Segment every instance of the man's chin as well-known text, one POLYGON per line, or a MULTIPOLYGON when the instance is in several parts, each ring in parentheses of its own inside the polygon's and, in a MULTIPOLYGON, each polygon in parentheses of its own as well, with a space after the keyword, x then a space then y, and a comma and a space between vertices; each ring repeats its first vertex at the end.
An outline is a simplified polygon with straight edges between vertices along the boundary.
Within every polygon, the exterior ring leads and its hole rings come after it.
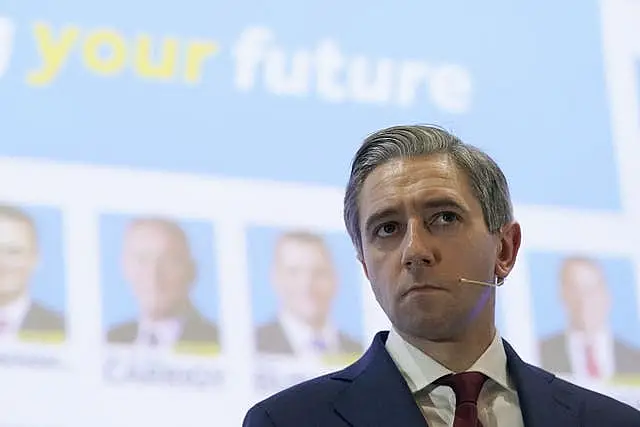
POLYGON ((24 292, 21 288, 14 286, 7 285, 3 287, 0 283, 0 304, 6 304, 11 302, 19 298, 24 292))
POLYGON ((302 321, 304 323, 310 326, 314 327, 318 325, 323 325, 326 321, 325 316, 318 315, 314 314, 311 314, 307 312, 307 313, 297 315, 296 317, 302 321))
POLYGON ((156 308, 158 307, 154 307, 149 309, 145 310, 145 317, 152 321, 157 321, 169 318, 171 316, 168 310, 160 309, 156 308))

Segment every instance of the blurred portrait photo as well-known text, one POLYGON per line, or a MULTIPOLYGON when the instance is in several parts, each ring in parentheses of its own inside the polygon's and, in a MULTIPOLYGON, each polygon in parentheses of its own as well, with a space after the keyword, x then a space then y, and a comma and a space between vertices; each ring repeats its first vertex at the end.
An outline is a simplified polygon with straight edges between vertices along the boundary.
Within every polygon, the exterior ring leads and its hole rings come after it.
POLYGON ((0 203, 0 342, 22 342, 59 343, 64 341, 66 328, 64 315, 66 292, 64 269, 64 251, 61 214, 56 209, 35 207, 25 208, 0 203))
POLYGON ((553 372, 593 380, 609 380, 615 377, 640 375, 639 321, 629 321, 638 318, 635 306, 637 299, 635 294, 636 288, 630 263, 625 260, 611 260, 607 262, 594 258, 579 256, 562 257, 555 262, 555 274, 548 279, 554 285, 548 289, 548 294, 558 301, 545 310, 544 289, 540 289, 544 279, 540 277, 532 282, 532 289, 536 289, 537 302, 535 312, 539 322, 547 322, 538 329, 550 330, 545 333, 539 343, 540 362, 542 367, 553 372))
POLYGON ((255 336, 257 353, 264 354, 303 357, 322 357, 359 355, 363 350, 362 345, 355 336, 361 324, 361 314, 357 265, 354 257, 343 252, 345 259, 353 261, 352 265, 338 266, 335 261, 336 257, 326 239, 321 235, 302 230, 279 232, 271 230, 257 230, 250 239, 251 251, 254 255, 251 262, 254 287, 254 309, 257 325, 255 336), (255 263, 260 258, 269 259, 268 263, 255 263))
POLYGON ((167 218, 144 217, 128 218, 121 216, 104 216, 102 226, 104 315, 107 326, 107 341, 112 344, 129 345, 151 349, 161 349, 215 355, 219 349, 219 333, 217 324, 214 320, 217 316, 217 291, 214 263, 212 229, 208 224, 190 223, 180 224, 167 218))

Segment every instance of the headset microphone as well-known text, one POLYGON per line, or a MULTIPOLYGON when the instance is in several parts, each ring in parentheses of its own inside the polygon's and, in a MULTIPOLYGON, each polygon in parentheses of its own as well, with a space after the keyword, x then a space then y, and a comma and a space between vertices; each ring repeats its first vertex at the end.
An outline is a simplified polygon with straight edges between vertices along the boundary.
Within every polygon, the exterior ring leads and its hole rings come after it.
POLYGON ((460 283, 472 284, 476 285, 492 287, 498 287, 503 285, 504 283, 504 279, 502 278, 498 278, 496 275, 496 279, 494 283, 490 282, 479 281, 462 278, 458 279, 460 283))

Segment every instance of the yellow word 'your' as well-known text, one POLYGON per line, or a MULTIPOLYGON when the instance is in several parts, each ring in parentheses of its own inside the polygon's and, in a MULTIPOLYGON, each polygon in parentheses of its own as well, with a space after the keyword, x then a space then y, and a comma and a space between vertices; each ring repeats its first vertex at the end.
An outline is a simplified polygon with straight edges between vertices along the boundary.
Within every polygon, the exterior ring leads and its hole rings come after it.
POLYGON ((201 81, 205 61, 218 53, 219 49, 217 43, 209 40, 189 40, 183 41, 174 37, 164 37, 156 40, 149 34, 141 34, 129 39, 114 29, 102 28, 84 31, 79 26, 69 25, 64 27, 56 34, 49 24, 40 22, 34 25, 33 32, 40 60, 38 68, 28 71, 26 78, 28 84, 36 86, 48 85, 57 78, 74 53, 79 54, 84 67, 92 73, 105 77, 118 76, 129 67, 139 78, 166 81, 179 79, 188 84, 195 84, 201 81))

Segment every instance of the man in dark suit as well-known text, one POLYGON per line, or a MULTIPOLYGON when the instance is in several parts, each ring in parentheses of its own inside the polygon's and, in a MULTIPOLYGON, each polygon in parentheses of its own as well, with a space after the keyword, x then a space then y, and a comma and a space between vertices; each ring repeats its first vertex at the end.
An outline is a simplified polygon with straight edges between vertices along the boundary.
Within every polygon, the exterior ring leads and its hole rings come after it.
POLYGON ((294 231, 281 234, 274 247, 271 275, 271 283, 279 301, 278 317, 258 327, 256 334, 257 348, 259 353, 268 354, 307 356, 360 356, 363 350, 361 345, 334 326, 331 321, 331 310, 339 285, 338 278, 329 248, 321 235, 303 231, 294 231))
POLYGON ((36 224, 30 216, 20 208, 7 205, 0 205, 0 338, 17 341, 58 342, 64 340, 65 330, 65 320, 61 314, 39 302, 34 301, 30 293, 30 281, 39 259, 39 240, 36 224))
POLYGON ((615 400, 575 386, 521 360, 512 347, 499 336, 494 325, 496 285, 501 284, 514 267, 521 240, 521 226, 514 220, 507 181, 500 169, 489 156, 438 127, 426 126, 399 126, 379 131, 367 138, 355 156, 345 197, 345 223, 377 300, 392 323, 391 330, 378 333, 364 356, 344 370, 301 383, 257 403, 245 414, 244 427, 342 426, 365 427, 373 426, 534 427, 630 427, 640 425, 640 412, 615 400))
POLYGON ((564 260, 560 270, 560 293, 568 322, 566 330, 541 341, 540 346, 541 363, 543 368, 559 374, 571 374, 579 378, 608 379, 617 375, 640 375, 640 351, 613 335, 609 322, 609 317, 612 306, 612 301, 603 269, 595 260, 583 257, 571 257, 564 260))
POLYGON ((123 274, 130 284, 139 306, 139 318, 114 326, 108 333, 107 340, 112 343, 138 345, 159 348, 218 346, 218 327, 203 316, 192 304, 189 295, 196 276, 196 265, 191 253, 187 236, 179 225, 170 220, 155 218, 141 218, 133 221, 126 230, 122 255, 123 274))

